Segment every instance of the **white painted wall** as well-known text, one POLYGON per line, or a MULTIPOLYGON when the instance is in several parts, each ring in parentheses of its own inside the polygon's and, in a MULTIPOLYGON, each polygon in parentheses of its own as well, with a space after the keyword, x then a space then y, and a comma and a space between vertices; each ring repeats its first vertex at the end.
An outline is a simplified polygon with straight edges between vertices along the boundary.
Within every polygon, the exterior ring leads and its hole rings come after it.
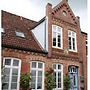
POLYGON ((47 19, 44 21, 32 30, 33 33, 36 38, 40 44, 43 48, 44 49, 47 51, 48 51, 48 29, 47 24, 48 26, 47 21, 47 19))

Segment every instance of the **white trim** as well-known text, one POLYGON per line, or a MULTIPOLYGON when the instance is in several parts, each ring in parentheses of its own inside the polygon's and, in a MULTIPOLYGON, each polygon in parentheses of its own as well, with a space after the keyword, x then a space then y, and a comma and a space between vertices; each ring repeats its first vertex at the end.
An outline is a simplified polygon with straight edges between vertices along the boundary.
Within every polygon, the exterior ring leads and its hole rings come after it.
POLYGON ((52 47, 55 48, 59 49, 63 49, 63 38, 62 35, 63 37, 62 27, 61 27, 57 25, 52 25, 52 47), (61 47, 58 47, 58 42, 56 37, 56 46, 53 46, 53 26, 57 27, 56 28, 56 36, 57 38, 57 33, 60 33, 60 37, 62 38, 60 38, 61 42, 60 43, 61 47), (60 28, 60 32, 58 32, 58 28, 60 28))
MULTIPOLYGON (((17 58, 5 57, 4 56, 3 62, 3 66, 4 64, 5 68, 10 68, 10 72, 9 85, 9 89, 7 90, 12 90, 11 87, 11 83, 12 77, 11 79, 12 75, 12 69, 15 68, 13 69, 18 69, 18 73, 17 84, 17 89, 12 89, 15 90, 19 90, 19 85, 20 87, 19 83, 20 81, 20 77, 21 65, 21 60, 17 58), (5 59, 11 59, 11 65, 5 65, 5 59), (18 60, 19 61, 19 65, 17 66, 13 66, 13 63, 14 59, 18 60)), ((4 89, 2 90, 6 90, 8 89, 4 89)))
MULTIPOLYGON (((32 70, 35 70, 36 72, 36 78, 38 75, 38 71, 42 71, 42 89, 31 89, 34 90, 44 90, 44 63, 39 61, 31 61, 30 64, 30 74, 32 70), (32 62, 36 62, 36 68, 32 68, 32 62), (42 63, 43 68, 42 66, 42 68, 38 68, 38 63, 42 63)), ((35 88, 37 88, 37 77, 35 83, 36 81, 36 85, 35 88)))

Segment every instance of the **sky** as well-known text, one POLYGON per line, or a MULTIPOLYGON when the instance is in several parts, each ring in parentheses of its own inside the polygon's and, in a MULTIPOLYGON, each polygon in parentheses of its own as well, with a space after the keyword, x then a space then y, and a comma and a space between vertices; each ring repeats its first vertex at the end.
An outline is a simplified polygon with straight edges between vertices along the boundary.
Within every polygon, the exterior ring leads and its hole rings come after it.
MULTIPOLYGON (((51 3, 52 5, 52 7, 54 7, 62 1, 60 0, 2 0, 1 3, 1 9, 8 12, 21 16, 22 16, 29 19, 33 20, 38 21, 44 17, 45 15, 45 8, 47 4, 47 3, 51 3)), ((88 32, 87 27, 88 27, 87 22, 87 0, 68 0, 68 3, 72 10, 75 15, 75 16, 79 16, 80 17, 80 21, 81 31, 88 32)))

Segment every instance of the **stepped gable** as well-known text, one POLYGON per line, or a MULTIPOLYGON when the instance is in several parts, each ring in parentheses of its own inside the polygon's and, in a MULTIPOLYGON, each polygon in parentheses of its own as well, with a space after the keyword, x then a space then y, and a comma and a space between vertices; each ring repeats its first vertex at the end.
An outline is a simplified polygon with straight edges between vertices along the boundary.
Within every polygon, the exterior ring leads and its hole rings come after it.
POLYGON ((68 3, 68 0, 62 0, 58 5, 53 8, 52 12, 52 16, 58 19, 62 20, 63 17, 63 21, 70 22, 72 22, 70 23, 76 25, 77 23, 77 18, 75 16, 68 3))
POLYGON ((2 27, 4 28, 5 32, 6 33, 2 33, 2 45, 3 47, 16 48, 24 50, 37 51, 44 52, 44 51, 40 45, 31 31, 30 28, 34 27, 38 22, 31 20, 27 19, 23 17, 12 14, 5 11, 2 11, 2 27), (24 33, 25 37, 20 37, 16 36, 16 33, 14 32, 19 31, 24 33))

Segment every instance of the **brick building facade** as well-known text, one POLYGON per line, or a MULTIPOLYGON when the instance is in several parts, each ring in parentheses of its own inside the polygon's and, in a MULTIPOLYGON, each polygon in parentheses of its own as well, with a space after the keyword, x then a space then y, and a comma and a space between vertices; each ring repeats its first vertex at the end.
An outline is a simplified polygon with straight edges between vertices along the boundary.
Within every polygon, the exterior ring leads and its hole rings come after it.
POLYGON ((69 74, 71 78, 72 84, 71 90, 87 90, 87 61, 86 48, 87 34, 83 32, 81 32, 80 27, 79 17, 76 17, 68 4, 68 0, 62 0, 58 5, 53 8, 51 4, 49 2, 46 6, 46 16, 43 18, 38 22, 24 18, 23 17, 12 14, 5 11, 2 11, 2 55, 3 65, 5 65, 5 72, 7 77, 6 80, 8 80, 3 82, 7 84, 3 87, 4 89, 2 90, 19 90, 20 86, 19 84, 20 78, 20 73, 23 72, 28 72, 32 73, 32 78, 33 82, 31 84, 32 90, 45 90, 44 83, 44 74, 47 69, 51 67, 54 69, 54 77, 56 77, 56 82, 55 82, 57 86, 54 90, 63 90, 64 86, 63 85, 63 78, 66 74, 67 73, 69 74))

